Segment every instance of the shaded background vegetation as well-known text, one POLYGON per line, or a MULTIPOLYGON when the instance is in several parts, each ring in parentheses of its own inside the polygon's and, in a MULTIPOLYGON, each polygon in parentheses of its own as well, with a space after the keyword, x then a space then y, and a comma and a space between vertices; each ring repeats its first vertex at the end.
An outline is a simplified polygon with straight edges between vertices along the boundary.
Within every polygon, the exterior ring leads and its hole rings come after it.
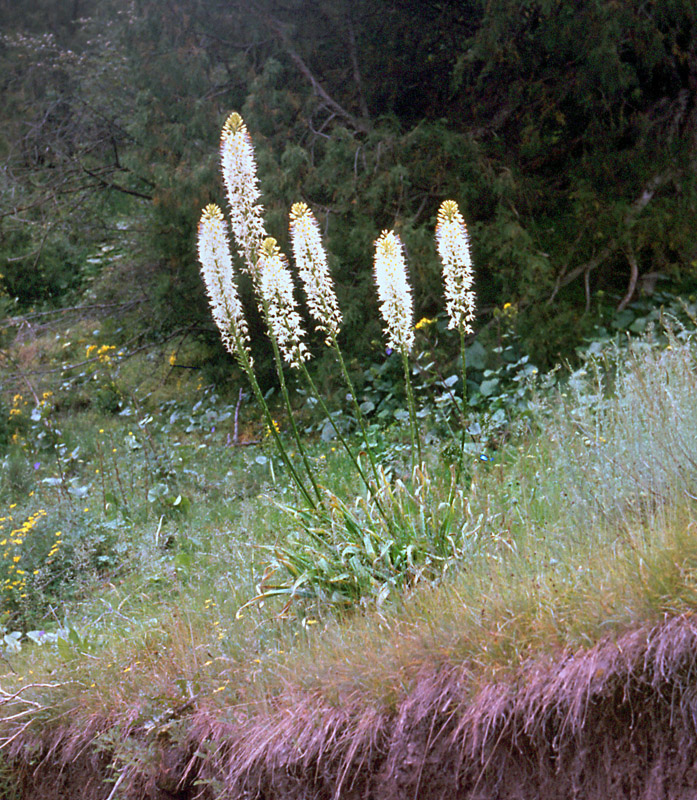
POLYGON ((36 0, 19 4, 0 1, 0 274, 6 311, 41 304, 68 305, 105 292, 104 259, 89 258, 98 246, 126 249, 115 286, 136 286, 147 296, 149 335, 161 335, 183 326, 210 338, 212 353, 218 352, 196 264, 194 232, 202 204, 220 200, 216 138, 228 111, 240 109, 256 142, 269 230, 287 245, 287 211, 300 198, 311 204, 324 228, 346 320, 347 347, 361 357, 374 346, 380 332, 371 278, 371 244, 382 228, 395 226, 407 245, 418 315, 431 315, 441 308, 439 271, 432 236, 437 206, 448 196, 458 200, 470 225, 483 323, 494 307, 513 302, 524 345, 539 364, 550 364, 566 354, 598 320, 659 287, 677 291, 692 287, 697 275, 695 224, 697 205, 697 11, 692 1, 506 0, 459 2, 388 0, 230 0, 101 0, 36 0))
MULTIPOLYGON (((0 0, 0 367, 0 465, 0 532, 0 656, 5 697, 0 699, 0 794, 42 779, 38 793, 65 792, 55 774, 127 795, 164 769, 158 748, 197 754, 185 769, 191 780, 233 781, 228 751, 260 787, 268 764, 288 795, 289 776, 374 773, 403 791, 412 776, 389 765, 415 765, 416 795, 476 728, 471 764, 452 776, 453 791, 480 791, 513 752, 518 764, 571 764, 553 777, 576 776, 593 753, 576 734, 615 731, 617 719, 628 719, 620 749, 640 755, 616 771, 651 796, 650 771, 687 786, 692 720, 670 740, 659 733, 691 703, 697 563, 694 531, 697 435, 695 194, 697 50, 695 2, 413 2, 214 0, 0 0), (281 464, 243 391, 222 392, 219 377, 235 373, 211 321, 196 263, 194 230, 203 204, 222 200, 216 150, 221 123, 232 108, 241 110, 255 139, 270 230, 287 249, 287 211, 296 199, 311 203, 326 233, 346 324, 343 343, 355 372, 368 364, 359 393, 377 453, 408 521, 399 574, 376 571, 396 541, 383 536, 380 559, 364 525, 299 528, 281 464), (408 485, 401 364, 384 353, 371 274, 371 243, 382 228, 395 226, 406 241, 418 315, 442 318, 419 329, 413 364, 418 412, 429 453, 430 495, 408 485), (471 226, 481 316, 467 354, 467 462, 460 495, 452 492, 453 430, 459 431, 457 370, 439 369, 447 341, 433 231, 436 208, 446 196, 458 200, 471 226), (572 370, 544 370, 585 339, 593 340, 572 370), (605 348, 596 326, 613 326, 638 338, 605 348), (351 609, 335 590, 340 580, 358 586, 351 609), (99 766, 95 775, 75 769, 77 750, 99 766), (375 752, 390 755, 383 771, 375 752)), ((332 444, 326 418, 308 400, 295 411, 312 464, 329 493, 362 500, 351 464, 332 444)), ((542 768, 525 784, 545 786, 542 768)), ((333 389, 327 366, 321 390, 333 389)))

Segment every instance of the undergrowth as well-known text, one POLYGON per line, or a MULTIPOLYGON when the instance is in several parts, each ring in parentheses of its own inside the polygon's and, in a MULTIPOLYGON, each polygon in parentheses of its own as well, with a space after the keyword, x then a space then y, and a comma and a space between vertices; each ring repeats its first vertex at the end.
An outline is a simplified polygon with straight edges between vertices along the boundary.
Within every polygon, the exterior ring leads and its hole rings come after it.
MULTIPOLYGON (((98 554, 97 539, 106 531, 105 561, 91 555, 76 576, 64 572, 65 585, 56 588, 40 577, 51 565, 40 565, 33 599, 5 601, 7 620, 4 688, 39 682, 50 671, 55 688, 26 690, 40 705, 28 717, 37 724, 60 708, 72 708, 78 716, 124 714, 156 727, 163 710, 205 696, 226 709, 261 707, 288 683, 338 698, 358 692, 365 703, 390 704, 407 689, 420 669, 440 663, 470 663, 473 677, 506 671, 542 652, 558 652, 589 644, 646 620, 694 608, 697 559, 694 531, 695 439, 695 352, 692 337, 682 333, 660 348, 641 340, 625 354, 613 349, 590 359, 556 389, 538 394, 530 415, 514 437, 469 459, 467 551, 454 554, 444 579, 419 581, 415 589, 356 615, 298 595, 292 603, 268 595, 252 607, 248 603, 273 578, 265 551, 277 553, 276 570, 288 543, 282 468, 264 442, 263 428, 246 432, 259 444, 229 447, 227 417, 222 431, 211 421, 235 410, 209 394, 202 417, 184 414, 185 430, 174 417, 148 421, 176 476, 161 478, 162 492, 139 478, 137 457, 146 464, 147 436, 132 416, 103 418, 79 445, 86 459, 74 458, 75 487, 90 486, 81 498, 61 484, 45 481, 43 462, 23 502, 11 511, 21 522, 33 507, 55 508, 39 523, 50 541, 60 513, 62 531, 81 520, 83 551, 98 554), (117 450, 105 486, 89 472, 106 468, 99 435, 117 450), (17 641, 11 631, 34 633, 17 641)), ((327 483, 344 492, 351 486, 352 470, 345 456, 323 444, 315 458, 327 483)))
MULTIPOLYGON (((370 523, 348 532, 337 514, 336 540, 375 555, 363 589, 352 595, 351 582, 362 579, 360 558, 351 572, 324 540, 308 539, 289 527, 288 507, 298 516, 299 497, 254 405, 238 386, 227 394, 201 381, 184 348, 119 356, 119 348, 86 333, 83 350, 96 346, 86 364, 66 372, 21 372, 5 394, 7 440, 3 459, 0 604, 3 615, 0 745, 8 748, 66 725, 65 742, 101 742, 118 766, 149 758, 147 744, 160 735, 183 741, 191 716, 205 707, 221 720, 254 719, 304 691, 333 707, 395 710, 424 672, 458 667, 466 673, 471 696, 491 680, 505 680, 536 659, 554 659, 646 624, 693 611, 697 602, 697 458, 697 348, 690 328, 668 325, 662 333, 635 337, 629 344, 592 347, 578 369, 514 381, 514 402, 495 397, 505 418, 492 419, 496 409, 470 415, 460 493, 450 493, 451 449, 430 416, 422 414, 426 473, 409 482, 407 411, 368 427, 395 508, 420 523, 409 535, 444 533, 439 545, 421 549, 438 567, 412 557, 411 540, 383 553, 371 538, 387 522, 366 510, 364 485, 317 408, 307 404, 294 410, 318 483, 336 498, 358 497, 350 514, 370 523), (303 591, 302 574, 319 569, 343 600, 303 591), (93 384, 114 389, 108 404, 90 391, 93 384), (377 569, 386 571, 382 585, 373 581, 377 569), (135 388, 132 378, 147 373, 148 379, 135 388), (414 579, 399 583, 405 568, 414 579), (270 591, 280 578, 283 592, 270 591)), ((287 414, 271 400, 274 417, 292 463, 300 463, 288 431, 287 414)), ((416 388, 417 414, 448 388, 446 370, 431 394, 416 388)), ((60 338, 45 347, 49 370, 64 362, 60 338)), ((375 385, 368 382, 359 400, 376 405, 375 385)), ((398 391, 389 400, 400 411, 398 391)))

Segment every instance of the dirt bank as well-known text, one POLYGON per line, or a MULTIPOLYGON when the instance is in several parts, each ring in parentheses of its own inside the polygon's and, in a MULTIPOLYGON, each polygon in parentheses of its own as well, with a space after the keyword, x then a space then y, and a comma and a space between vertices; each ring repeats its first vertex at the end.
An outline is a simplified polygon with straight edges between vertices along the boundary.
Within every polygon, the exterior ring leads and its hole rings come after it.
POLYGON ((378 712, 361 704, 361 697, 348 698, 342 705, 330 705, 318 695, 291 694, 278 698, 268 713, 245 718, 243 709, 234 722, 220 720, 202 704, 179 719, 176 729, 153 738, 135 726, 126 733, 122 759, 114 769, 107 749, 92 746, 97 732, 108 724, 106 720, 88 732, 72 731, 69 725, 51 733, 20 735, 9 745, 6 764, 23 800, 137 800, 213 800, 306 800, 315 799, 386 800, 458 798, 470 800, 545 800, 694 799, 697 795, 697 618, 686 614, 553 660, 534 660, 501 682, 487 684, 472 697, 471 678, 466 666, 423 673, 394 712, 378 712))

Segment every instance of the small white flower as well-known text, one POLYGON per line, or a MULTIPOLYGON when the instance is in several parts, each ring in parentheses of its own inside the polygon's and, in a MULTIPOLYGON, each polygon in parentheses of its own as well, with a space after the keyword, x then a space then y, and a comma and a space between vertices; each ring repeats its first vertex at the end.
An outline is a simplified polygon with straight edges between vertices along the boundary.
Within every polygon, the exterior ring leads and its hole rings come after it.
POLYGON ((409 352, 414 343, 412 298, 407 276, 406 265, 401 241, 393 231, 383 231, 375 244, 374 270, 380 304, 381 313, 385 322, 389 347, 409 352))
POLYGON ((326 344, 331 344, 332 337, 338 336, 342 317, 334 290, 333 282, 330 274, 318 224, 312 212, 305 203, 296 203, 291 207, 290 220, 290 231, 295 262, 306 292, 309 311, 317 323, 317 329, 327 334, 326 344))
POLYGON ((296 368, 309 358, 309 353, 302 339, 304 332, 293 293, 292 277, 285 258, 277 246, 275 239, 269 237, 264 242, 259 252, 259 288, 269 333, 276 341, 285 361, 296 368))
POLYGON ((257 262, 259 249, 267 237, 263 219, 263 208, 258 202, 260 197, 254 152, 252 141, 247 129, 241 117, 237 112, 233 112, 226 121, 222 129, 220 147, 222 174, 227 192, 232 230, 238 252, 244 263, 247 271, 256 283, 259 277, 259 271, 257 262))
POLYGON ((438 213, 436 232, 437 247, 443 266, 444 288, 447 312, 450 318, 449 327, 461 329, 465 333, 473 333, 471 323, 475 318, 475 294, 472 289, 473 281, 473 272, 466 225, 455 201, 449 200, 442 203, 438 213))
MULTIPOLYGON (((198 228, 198 251, 201 269, 209 298, 214 320, 219 329, 226 348, 242 362, 240 347, 248 352, 249 339, 246 321, 233 278, 233 269, 226 224, 221 211, 217 205, 211 204, 204 209, 198 228)), ((247 360, 251 365, 251 356, 247 360)))

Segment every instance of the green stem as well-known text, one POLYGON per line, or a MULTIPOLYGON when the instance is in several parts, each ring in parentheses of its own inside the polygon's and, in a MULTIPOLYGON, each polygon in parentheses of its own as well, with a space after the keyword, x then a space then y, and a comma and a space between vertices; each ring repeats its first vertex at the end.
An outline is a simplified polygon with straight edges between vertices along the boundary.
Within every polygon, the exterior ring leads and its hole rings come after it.
POLYGON ((465 441, 466 437, 467 421, 465 412, 467 397, 466 361, 465 346, 465 337, 462 325, 459 328, 462 371, 462 426, 459 461, 456 476, 456 482, 458 484, 464 467, 465 441))
MULTIPOLYGON (((315 479, 314 474, 301 441, 294 418, 291 403, 283 371, 283 366, 281 357, 277 342, 274 336, 270 334, 270 338, 273 347, 275 364, 285 405, 288 413, 289 421, 295 442, 302 459, 304 466, 318 500, 321 500, 321 493, 315 479)), ((301 365, 306 372, 304 365, 301 365)), ((270 332, 270 326, 267 326, 270 332)))
POLYGON ((405 377, 405 384, 411 424, 412 434, 412 473, 414 466, 413 452, 415 448, 418 455, 418 465, 421 469, 423 462, 420 436, 418 430, 414 399, 410 375, 409 362, 406 348, 401 348, 401 352, 405 377))
POLYGON ((248 354, 243 344, 236 340, 237 355, 240 363, 247 375, 258 403, 261 407, 267 424, 278 450, 296 485, 310 507, 315 510, 316 505, 287 454, 285 448, 276 428, 273 418, 259 386, 248 354))
MULTIPOLYGON (((303 363, 301 368, 314 396, 318 401, 342 445, 351 459, 357 471, 371 495, 376 506, 379 512, 386 522, 391 523, 379 501, 376 489, 373 488, 367 478, 364 471, 341 431, 334 421, 333 417, 309 372, 303 363)), ((376 474, 377 488, 381 484, 376 474)))
POLYGON ((354 386, 349 374, 340 348, 337 341, 336 336, 332 335, 332 345, 337 355, 343 377, 349 389, 356 418, 360 428, 366 451, 376 481, 379 486, 380 480, 378 466, 371 446, 369 442, 368 435, 363 414, 360 408, 354 386))

